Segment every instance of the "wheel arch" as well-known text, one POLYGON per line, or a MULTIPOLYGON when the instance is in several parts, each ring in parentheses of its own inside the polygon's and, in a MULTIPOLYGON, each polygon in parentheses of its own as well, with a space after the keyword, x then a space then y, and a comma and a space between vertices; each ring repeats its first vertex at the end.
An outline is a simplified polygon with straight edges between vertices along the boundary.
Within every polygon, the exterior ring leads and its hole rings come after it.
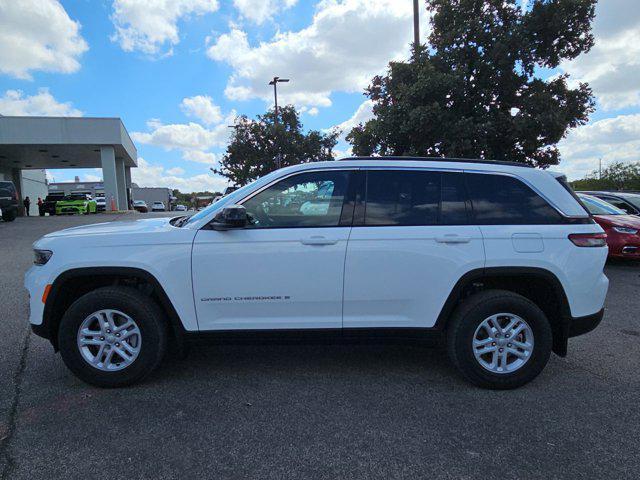
POLYGON ((49 340, 56 351, 58 350, 58 330, 61 319, 68 308, 76 299, 89 292, 103 286, 114 285, 124 285, 135 286, 156 301, 165 314, 170 324, 172 336, 176 343, 177 348, 181 351, 184 347, 185 329, 175 308, 161 284, 154 275, 144 269, 133 267, 82 267, 68 270, 60 274, 54 281, 49 292, 43 313, 43 323, 34 329, 35 333, 49 340))
POLYGON ((551 324, 553 335, 553 352, 561 356, 566 356, 569 333, 569 326, 571 315, 568 299, 563 285, 555 274, 547 269, 535 267, 491 267, 471 270, 463 275, 456 283, 444 304, 436 322, 436 328, 443 330, 447 328, 447 324, 456 307, 473 293, 489 289, 499 289, 511 291, 532 300, 538 307, 542 309, 551 324))

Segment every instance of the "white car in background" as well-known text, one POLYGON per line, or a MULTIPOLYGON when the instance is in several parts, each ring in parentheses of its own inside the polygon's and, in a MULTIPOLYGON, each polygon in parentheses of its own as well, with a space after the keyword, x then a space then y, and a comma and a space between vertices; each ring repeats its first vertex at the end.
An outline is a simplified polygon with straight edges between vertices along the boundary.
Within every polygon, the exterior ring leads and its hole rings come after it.
POLYGON ((188 210, 186 206, 184 205, 179 205, 181 204, 177 205, 176 204, 175 211, 184 212, 188 210))
POLYGON ((162 212, 166 211, 165 205, 163 202, 157 201, 155 202, 153 202, 151 210, 153 211, 151 212, 162 212))
POLYGON ((106 211, 106 200, 104 196, 97 196, 95 199, 97 212, 102 212, 106 211))

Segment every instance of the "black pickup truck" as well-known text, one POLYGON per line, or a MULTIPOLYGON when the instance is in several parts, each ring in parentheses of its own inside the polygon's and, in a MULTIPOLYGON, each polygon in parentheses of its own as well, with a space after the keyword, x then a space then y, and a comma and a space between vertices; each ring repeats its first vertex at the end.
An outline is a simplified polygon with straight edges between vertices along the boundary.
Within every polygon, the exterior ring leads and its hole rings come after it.
POLYGON ((17 192, 14 184, 10 181, 0 181, 0 209, 2 212, 2 219, 7 222, 15 220, 18 213, 18 203, 17 192))
POLYGON ((43 210, 45 214, 47 213, 51 216, 56 215, 56 203, 64 198, 64 194, 65 193, 61 192, 56 194, 50 194, 46 196, 43 202, 43 210))

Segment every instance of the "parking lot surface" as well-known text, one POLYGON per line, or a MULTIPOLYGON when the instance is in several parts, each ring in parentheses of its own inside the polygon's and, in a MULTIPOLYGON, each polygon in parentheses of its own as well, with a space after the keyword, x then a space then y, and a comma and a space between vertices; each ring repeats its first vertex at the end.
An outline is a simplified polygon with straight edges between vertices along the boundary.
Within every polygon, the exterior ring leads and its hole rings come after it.
POLYGON ((611 282, 604 321, 593 333, 571 340, 567 359, 553 355, 545 371, 534 382, 516 391, 497 392, 477 389, 461 380, 441 350, 399 346, 207 346, 194 348, 187 359, 168 358, 144 384, 125 389, 105 390, 87 386, 74 378, 46 341, 29 333, 27 293, 21 283, 32 261, 31 243, 47 232, 86 223, 143 218, 150 215, 97 215, 78 217, 21 218, 0 227, 0 479, 107 478, 253 478, 330 479, 357 478, 638 478, 640 459, 640 264, 614 263, 605 268, 611 282))

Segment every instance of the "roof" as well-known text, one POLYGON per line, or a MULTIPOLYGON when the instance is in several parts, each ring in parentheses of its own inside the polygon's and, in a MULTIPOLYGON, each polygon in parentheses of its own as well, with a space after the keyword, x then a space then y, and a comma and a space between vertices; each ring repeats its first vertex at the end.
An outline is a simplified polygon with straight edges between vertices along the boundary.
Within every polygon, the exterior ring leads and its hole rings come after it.
POLYGON ((372 160, 395 161, 445 162, 464 163, 470 163, 491 164, 504 165, 528 168, 534 168, 530 165, 519 162, 506 161, 483 159, 459 158, 453 157, 428 157, 406 156, 381 156, 377 157, 373 156, 355 156, 338 159, 340 161, 368 161, 372 160))
POLYGON ((124 159, 125 166, 137 167, 137 150, 120 118, 60 117, 1 116, 0 121, 0 166, 4 164, 16 168, 52 169, 61 168, 101 168, 100 146, 113 146, 116 158, 124 159))

